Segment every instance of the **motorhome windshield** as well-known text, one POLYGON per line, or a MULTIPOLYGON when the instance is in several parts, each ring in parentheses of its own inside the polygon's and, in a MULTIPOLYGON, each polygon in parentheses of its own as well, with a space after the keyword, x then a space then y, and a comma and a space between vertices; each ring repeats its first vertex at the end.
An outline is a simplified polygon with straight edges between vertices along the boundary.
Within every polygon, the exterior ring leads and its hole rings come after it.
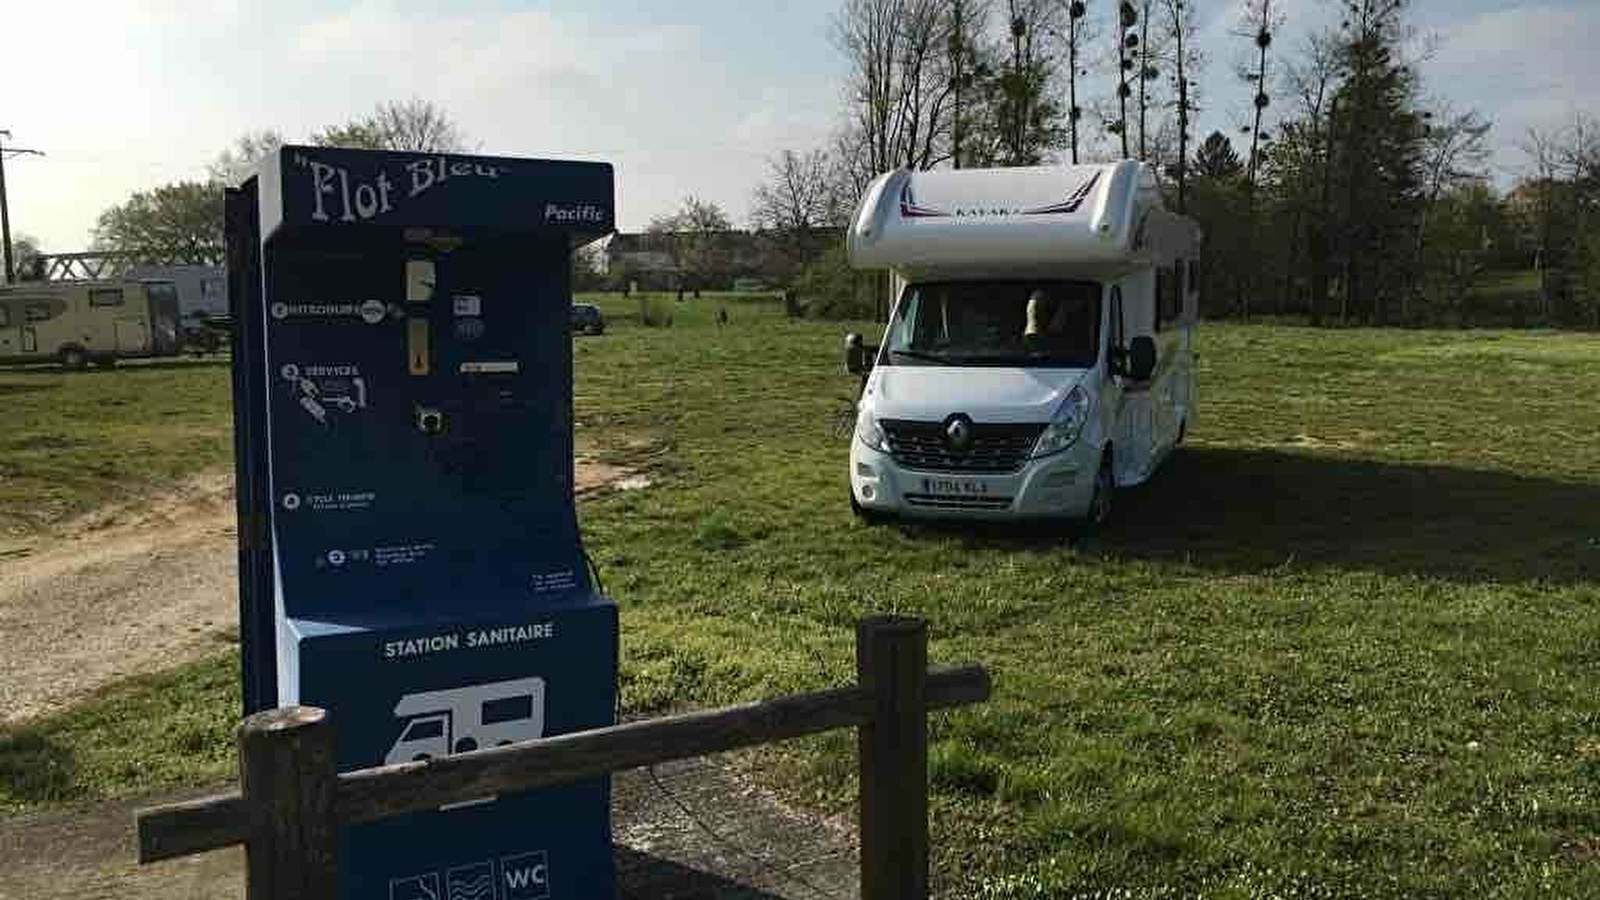
POLYGON ((882 365, 1005 366, 1052 368, 1091 368, 1098 359, 1101 287, 1097 282, 1054 280, 994 280, 911 284, 906 288, 889 326, 882 365))

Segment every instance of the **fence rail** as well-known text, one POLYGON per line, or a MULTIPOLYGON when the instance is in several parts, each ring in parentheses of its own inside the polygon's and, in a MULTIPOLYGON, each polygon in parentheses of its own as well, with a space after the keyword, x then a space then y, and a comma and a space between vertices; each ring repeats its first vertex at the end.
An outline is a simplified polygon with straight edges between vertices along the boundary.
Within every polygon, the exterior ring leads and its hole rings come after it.
POLYGON ((338 829, 492 795, 567 784, 624 770, 755 746, 852 726, 859 730, 861 894, 867 900, 920 900, 927 896, 927 712, 983 702, 990 694, 989 676, 982 667, 926 668, 926 623, 907 617, 874 617, 857 623, 857 682, 856 686, 617 725, 443 758, 337 773, 335 724, 324 711, 306 706, 272 710, 247 717, 238 730, 242 788, 232 793, 140 810, 136 815, 139 862, 147 863, 246 843, 248 850, 249 900, 332 900, 338 893, 338 829))

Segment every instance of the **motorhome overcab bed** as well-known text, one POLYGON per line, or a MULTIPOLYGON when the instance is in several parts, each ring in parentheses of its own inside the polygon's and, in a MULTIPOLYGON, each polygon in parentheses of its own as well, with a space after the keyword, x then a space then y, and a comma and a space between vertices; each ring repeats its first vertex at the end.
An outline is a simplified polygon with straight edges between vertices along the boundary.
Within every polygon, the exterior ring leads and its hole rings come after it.
POLYGON ((1153 172, 1141 163, 1126 161, 1110 165, 983 170, 897 171, 882 175, 867 188, 848 232, 849 255, 854 268, 889 270, 896 301, 879 347, 866 349, 856 335, 847 340, 847 368, 866 374, 849 461, 852 508, 862 515, 975 518, 1063 518, 1103 524, 1110 515, 1114 489, 1146 481, 1193 425, 1197 394, 1194 345, 1201 233, 1196 223, 1166 210, 1153 172))

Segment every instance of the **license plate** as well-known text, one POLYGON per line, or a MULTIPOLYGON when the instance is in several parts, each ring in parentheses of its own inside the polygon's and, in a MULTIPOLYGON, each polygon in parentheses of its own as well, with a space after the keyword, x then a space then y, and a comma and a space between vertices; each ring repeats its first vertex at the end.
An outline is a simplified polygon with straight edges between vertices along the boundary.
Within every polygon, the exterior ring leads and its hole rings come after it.
POLYGON ((989 494, 989 486, 986 482, 973 480, 930 478, 923 478, 923 493, 933 495, 958 496, 983 496, 989 494))

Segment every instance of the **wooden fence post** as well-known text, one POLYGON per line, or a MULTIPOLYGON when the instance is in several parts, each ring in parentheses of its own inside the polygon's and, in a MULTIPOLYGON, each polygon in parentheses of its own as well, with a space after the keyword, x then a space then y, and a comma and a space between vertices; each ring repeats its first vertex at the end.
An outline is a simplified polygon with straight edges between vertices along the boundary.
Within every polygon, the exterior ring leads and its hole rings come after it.
POLYGON ((310 707, 292 707, 259 712, 245 719, 237 732, 241 771, 241 791, 248 820, 247 900, 338 900, 338 831, 335 806, 337 790, 336 738, 333 724, 323 710, 310 707))
POLYGON ((859 827, 862 900, 926 900, 928 893, 927 728, 926 716, 927 628, 922 619, 889 616, 863 619, 857 625, 857 660, 859 685, 874 697, 872 723, 859 728, 859 827))

